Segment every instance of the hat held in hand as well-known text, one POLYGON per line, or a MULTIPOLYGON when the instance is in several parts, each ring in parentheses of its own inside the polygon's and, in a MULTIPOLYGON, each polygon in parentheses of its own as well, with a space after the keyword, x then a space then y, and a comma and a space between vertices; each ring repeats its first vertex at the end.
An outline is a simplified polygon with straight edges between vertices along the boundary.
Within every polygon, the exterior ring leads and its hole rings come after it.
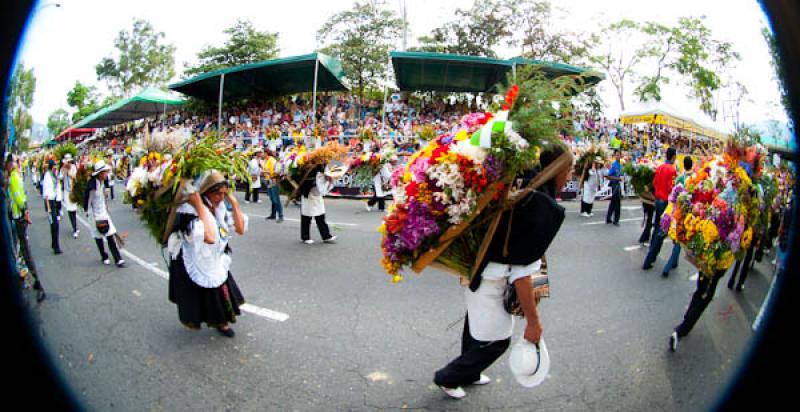
POLYGON ((510 369, 516 380, 523 386, 528 388, 532 388, 542 383, 548 375, 550 367, 550 360, 546 345, 543 338, 539 341, 538 345, 521 338, 512 348, 509 358, 510 369))

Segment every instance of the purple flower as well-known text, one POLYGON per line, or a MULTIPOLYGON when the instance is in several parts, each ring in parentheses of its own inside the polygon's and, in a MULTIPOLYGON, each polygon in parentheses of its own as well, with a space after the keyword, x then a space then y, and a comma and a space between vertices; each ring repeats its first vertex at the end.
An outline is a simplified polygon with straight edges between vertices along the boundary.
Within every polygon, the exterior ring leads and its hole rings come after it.
POLYGON ((660 223, 661 227, 661 228, 664 233, 668 233, 672 217, 670 214, 664 213, 663 212, 660 223))
POLYGON ((440 228, 435 218, 432 214, 429 205, 415 201, 409 202, 407 219, 403 228, 397 235, 397 240, 398 252, 417 250, 425 240, 440 233, 440 228))
POLYGON ((675 185, 668 199, 670 203, 675 203, 678 197, 681 193, 685 193, 686 191, 682 184, 679 184, 675 185))
POLYGON ((489 181, 492 182, 497 181, 500 177, 503 171, 503 165, 501 161, 492 155, 491 154, 486 157, 486 159, 483 164, 483 165, 486 170, 487 176, 489 181))

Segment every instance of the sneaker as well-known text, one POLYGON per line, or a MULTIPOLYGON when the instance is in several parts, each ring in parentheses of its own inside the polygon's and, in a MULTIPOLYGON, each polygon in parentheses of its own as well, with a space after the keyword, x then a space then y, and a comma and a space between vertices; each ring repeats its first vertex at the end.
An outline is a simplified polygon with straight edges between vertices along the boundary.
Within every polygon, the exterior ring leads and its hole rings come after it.
POLYGON ((649 270, 653 268, 653 265, 651 264, 645 264, 642 266, 642 270, 649 270))
POLYGON ((587 217, 588 219, 589 215, 589 214, 585 212, 582 212, 580 215, 580 216, 585 217, 587 217))
POLYGON ((314 243, 314 241, 312 240, 305 240, 301 242, 308 245, 310 245, 314 243))
POLYGON ((106 258, 102 260, 103 264, 108 265, 110 265, 110 259, 106 258))
POLYGON ((370 205, 366 203, 364 204, 366 212, 371 212, 371 206, 368 206, 370 205))
POLYGON ((125 267, 126 263, 124 259, 119 260, 121 261, 116 262, 116 266, 120 268, 121 268, 125 267))
POLYGON ((248 200, 243 201, 247 204, 250 204, 250 201, 248 200))
POLYGON ((473 382, 473 385, 485 385, 491 383, 491 378, 483 374, 481 374, 479 380, 473 382))
POLYGON ((38 291, 37 289, 37 294, 36 299, 37 303, 39 303, 43 301, 46 297, 46 294, 44 290, 43 289, 39 289, 38 291))
POLYGON ((276 223, 282 223, 284 220, 285 219, 281 216, 280 216, 276 219, 276 223))
POLYGON ((454 399, 461 399, 465 397, 466 395, 465 391, 460 387, 454 388, 447 388, 443 386, 439 386, 447 395, 454 399))
POLYGON ((274 220, 277 218, 274 216, 269 216, 264 219, 268 220, 274 220))
POLYGON ((593 217, 595 215, 593 213, 589 213, 588 215, 589 217, 593 217))
POLYGON ((73 233, 73 238, 76 239, 78 238, 79 232, 77 231, 73 233))
POLYGON ((259 204, 263 202, 262 200, 258 200, 257 203, 259 203, 259 204))
POLYGON ((673 332, 670 337, 669 340, 669 347, 672 352, 676 352, 678 344, 679 338, 677 334, 677 332, 673 332))
POLYGON ((649 248, 650 246, 650 242, 642 242, 642 246, 646 248, 649 248))
POLYGON ((327 243, 332 244, 337 242, 335 242, 337 238, 336 236, 331 236, 330 238, 326 239, 323 240, 324 243, 327 243))

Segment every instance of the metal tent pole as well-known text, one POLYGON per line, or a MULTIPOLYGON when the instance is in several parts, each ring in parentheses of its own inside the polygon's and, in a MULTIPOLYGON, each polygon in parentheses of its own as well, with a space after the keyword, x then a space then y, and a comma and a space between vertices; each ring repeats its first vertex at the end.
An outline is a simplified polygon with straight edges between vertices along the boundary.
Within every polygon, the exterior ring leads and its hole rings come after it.
POLYGON ((312 101, 312 123, 315 130, 316 128, 316 98, 318 83, 318 73, 319 59, 318 54, 315 59, 314 78, 313 86, 312 101))
POLYGON ((224 83, 225 73, 222 73, 220 77, 220 83, 218 103, 218 133, 221 137, 222 129, 222 113, 223 97, 224 83))

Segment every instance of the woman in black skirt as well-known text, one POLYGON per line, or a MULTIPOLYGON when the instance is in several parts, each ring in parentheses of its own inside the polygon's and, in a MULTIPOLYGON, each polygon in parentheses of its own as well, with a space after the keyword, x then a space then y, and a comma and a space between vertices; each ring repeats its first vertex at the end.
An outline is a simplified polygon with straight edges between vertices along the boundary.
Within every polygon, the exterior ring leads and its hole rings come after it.
POLYGON ((229 184, 219 171, 212 170, 203 173, 193 184, 188 184, 183 194, 187 200, 177 208, 168 244, 171 260, 170 267, 169 300, 177 305, 180 322, 192 329, 199 329, 203 323, 215 328, 224 336, 233 337, 235 333, 228 323, 234 323, 244 299, 230 271, 231 258, 228 244, 232 230, 241 235, 246 231, 248 219, 241 211, 238 202, 229 190, 229 184))

